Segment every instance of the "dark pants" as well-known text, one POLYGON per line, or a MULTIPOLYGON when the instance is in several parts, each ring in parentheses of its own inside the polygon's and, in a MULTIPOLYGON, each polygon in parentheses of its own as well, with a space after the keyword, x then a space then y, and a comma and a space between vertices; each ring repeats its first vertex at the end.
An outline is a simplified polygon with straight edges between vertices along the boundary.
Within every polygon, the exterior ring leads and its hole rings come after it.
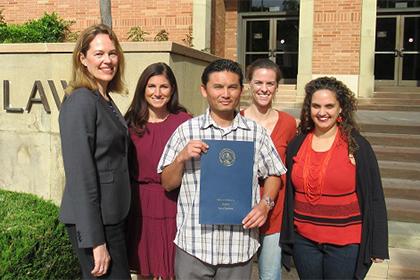
MULTIPOLYGON (((119 223, 121 224, 104 226, 107 248, 111 258, 111 262, 106 275, 97 278, 102 279, 131 279, 128 264, 125 234, 125 223, 119 223)), ((93 251, 92 248, 79 248, 77 243, 76 234, 76 229, 75 225, 65 225, 74 251, 78 258, 80 265, 83 279, 97 279, 91 273, 94 267, 93 251)))
POLYGON ((175 269, 176 279, 201 280, 234 280, 239 279, 244 280, 251 279, 252 269, 252 258, 246 262, 242 263, 212 265, 204 262, 186 252, 178 247, 176 247, 175 264, 175 269))
POLYGON ((359 248, 359 244, 352 244, 344 246, 340 246, 328 244, 319 244, 303 237, 296 233, 296 237, 293 252, 293 256, 295 265, 300 279, 354 279, 354 275, 356 266, 359 248))

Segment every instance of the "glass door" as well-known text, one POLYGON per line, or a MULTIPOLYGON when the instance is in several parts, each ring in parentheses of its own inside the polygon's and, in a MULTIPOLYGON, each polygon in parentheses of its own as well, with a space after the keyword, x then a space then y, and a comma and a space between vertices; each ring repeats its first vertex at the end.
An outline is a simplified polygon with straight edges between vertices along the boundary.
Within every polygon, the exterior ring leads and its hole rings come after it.
POLYGON ((241 61, 246 67, 258 58, 268 58, 277 63, 282 71, 283 75, 283 82, 291 84, 296 83, 298 62, 298 18, 249 18, 243 20, 243 32, 244 44, 243 56, 241 61))
POLYGON ((377 18, 376 35, 375 60, 375 79, 377 84, 385 85, 404 86, 414 86, 419 85, 420 79, 420 15, 394 15, 392 16, 380 16, 377 18))

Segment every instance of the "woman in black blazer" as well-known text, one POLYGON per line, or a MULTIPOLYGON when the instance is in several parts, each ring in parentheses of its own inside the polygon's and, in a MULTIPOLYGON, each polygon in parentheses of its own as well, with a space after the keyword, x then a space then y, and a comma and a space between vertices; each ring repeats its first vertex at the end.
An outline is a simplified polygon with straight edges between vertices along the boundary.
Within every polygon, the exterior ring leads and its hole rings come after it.
POLYGON ((124 63, 123 52, 116 36, 110 28, 104 25, 95 25, 84 30, 77 41, 73 54, 73 62, 72 79, 66 91, 67 94, 60 111, 59 122, 66 183, 60 210, 60 221, 65 223, 74 250, 79 259, 84 279, 99 277, 103 279, 130 279, 125 242, 125 221, 130 205, 130 188, 127 157, 128 139, 127 127, 121 114, 110 96, 109 92, 122 93, 126 91, 123 81, 124 63))

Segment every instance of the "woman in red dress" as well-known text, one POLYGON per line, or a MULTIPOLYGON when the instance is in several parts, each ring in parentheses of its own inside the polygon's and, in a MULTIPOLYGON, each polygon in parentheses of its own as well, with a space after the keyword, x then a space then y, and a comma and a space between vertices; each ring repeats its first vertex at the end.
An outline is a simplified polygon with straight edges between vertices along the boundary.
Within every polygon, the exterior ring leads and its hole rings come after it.
POLYGON ((173 132, 179 125, 191 117, 179 103, 178 89, 175 77, 169 66, 164 63, 156 63, 148 66, 141 75, 138 81, 133 100, 125 116, 127 121, 132 142, 130 154, 131 177, 132 181, 132 205, 128 228, 128 247, 130 262, 130 268, 136 271, 142 276, 167 279, 174 278, 174 258, 175 250, 173 241, 176 233, 176 205, 178 190, 167 193, 161 185, 161 178, 157 171, 157 165, 166 143, 173 132))

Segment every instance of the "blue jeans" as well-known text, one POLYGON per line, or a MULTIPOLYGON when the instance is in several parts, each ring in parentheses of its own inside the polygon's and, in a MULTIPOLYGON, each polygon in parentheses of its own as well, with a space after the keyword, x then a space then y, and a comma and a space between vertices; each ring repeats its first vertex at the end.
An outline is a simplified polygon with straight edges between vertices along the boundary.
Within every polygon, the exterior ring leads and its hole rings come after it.
POLYGON ((280 233, 273 233, 275 234, 264 235, 260 235, 260 240, 261 246, 258 260, 259 272, 259 280, 281 280, 281 248, 279 244, 280 233))
POLYGON ((293 256, 295 265, 300 279, 354 279, 354 275, 358 256, 359 246, 358 244, 352 244, 344 246, 340 246, 329 244, 319 244, 303 237, 296 233, 295 235, 294 254, 293 256))

